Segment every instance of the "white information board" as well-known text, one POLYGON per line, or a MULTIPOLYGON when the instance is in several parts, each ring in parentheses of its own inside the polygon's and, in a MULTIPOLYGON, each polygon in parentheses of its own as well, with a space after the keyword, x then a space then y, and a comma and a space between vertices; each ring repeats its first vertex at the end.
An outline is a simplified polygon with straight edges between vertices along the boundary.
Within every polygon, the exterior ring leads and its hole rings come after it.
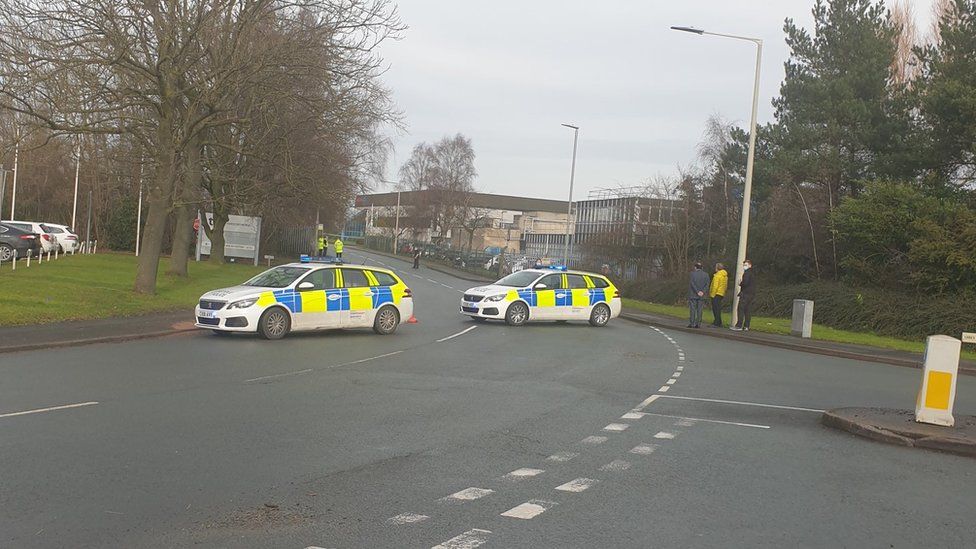
MULTIPOLYGON (((256 266, 259 261, 259 249, 261 225, 261 217, 230 215, 229 219, 224 228, 224 235, 225 239, 224 252, 225 257, 240 258, 252 260, 256 266)), ((197 261, 201 255, 207 255, 211 253, 212 244, 202 226, 198 232, 197 261)), ((213 228, 213 213, 205 213, 205 219, 209 227, 213 228)))

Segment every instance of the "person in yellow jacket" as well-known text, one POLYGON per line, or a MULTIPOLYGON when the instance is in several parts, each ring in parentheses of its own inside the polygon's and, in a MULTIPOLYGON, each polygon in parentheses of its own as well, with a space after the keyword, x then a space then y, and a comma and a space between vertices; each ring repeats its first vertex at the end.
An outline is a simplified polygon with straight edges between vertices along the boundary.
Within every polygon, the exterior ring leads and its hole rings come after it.
POLYGON ((715 264, 715 272, 712 278, 709 293, 711 300, 712 310, 714 318, 713 326, 719 327, 723 327, 721 315, 724 296, 727 290, 728 274, 722 263, 715 264))
POLYGON ((338 236, 334 243, 334 247, 336 258, 341 259, 343 251, 344 244, 338 236))
POLYGON ((320 257, 324 257, 326 254, 327 243, 324 235, 320 235, 317 240, 317 255, 320 257))

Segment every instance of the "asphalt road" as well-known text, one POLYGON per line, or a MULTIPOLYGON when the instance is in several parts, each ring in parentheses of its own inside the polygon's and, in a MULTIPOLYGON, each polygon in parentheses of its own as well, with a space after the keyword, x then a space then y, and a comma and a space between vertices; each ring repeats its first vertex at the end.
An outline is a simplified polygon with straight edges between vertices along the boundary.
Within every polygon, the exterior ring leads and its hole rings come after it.
MULTIPOLYGON (((799 353, 683 333, 668 333, 619 320, 600 330, 581 324, 539 324, 516 329, 498 324, 477 324, 455 314, 460 291, 473 284, 383 257, 366 260, 395 266, 415 292, 418 322, 389 337, 351 331, 295 336, 275 343, 247 337, 217 338, 203 332, 165 338, 0 356, 0 547, 448 547, 958 547, 975 545, 976 469, 971 459, 874 443, 820 426, 818 410, 842 406, 912 407, 920 373, 909 369, 799 353), (80 406, 20 415, 14 413, 75 404, 80 406)), ((960 378, 956 411, 976 413, 976 377, 960 378)))

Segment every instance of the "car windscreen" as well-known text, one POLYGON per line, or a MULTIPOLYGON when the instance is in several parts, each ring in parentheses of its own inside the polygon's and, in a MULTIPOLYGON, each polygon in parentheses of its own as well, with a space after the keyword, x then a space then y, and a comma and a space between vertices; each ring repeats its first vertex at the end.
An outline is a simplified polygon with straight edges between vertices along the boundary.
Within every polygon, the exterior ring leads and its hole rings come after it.
POLYGON ((528 286, 540 276, 540 273, 533 271, 520 271, 509 275, 496 282, 495 285, 520 288, 528 286))
POLYGON ((309 268, 286 266, 281 266, 269 270, 262 273, 243 283, 244 286, 250 286, 274 288, 283 288, 288 286, 294 282, 300 277, 308 272, 309 268))

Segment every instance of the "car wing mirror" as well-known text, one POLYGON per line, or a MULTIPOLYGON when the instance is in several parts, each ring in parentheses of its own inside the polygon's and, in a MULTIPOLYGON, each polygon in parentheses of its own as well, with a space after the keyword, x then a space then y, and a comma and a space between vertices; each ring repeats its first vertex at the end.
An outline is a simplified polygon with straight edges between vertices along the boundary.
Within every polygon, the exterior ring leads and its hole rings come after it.
POLYGON ((298 285, 297 289, 300 291, 306 291, 313 290, 315 289, 315 285, 313 283, 309 282, 303 282, 298 285))
POLYGON ((543 290, 548 288, 548 286, 547 285, 543 283, 539 283, 534 286, 534 289, 539 290, 543 290))

